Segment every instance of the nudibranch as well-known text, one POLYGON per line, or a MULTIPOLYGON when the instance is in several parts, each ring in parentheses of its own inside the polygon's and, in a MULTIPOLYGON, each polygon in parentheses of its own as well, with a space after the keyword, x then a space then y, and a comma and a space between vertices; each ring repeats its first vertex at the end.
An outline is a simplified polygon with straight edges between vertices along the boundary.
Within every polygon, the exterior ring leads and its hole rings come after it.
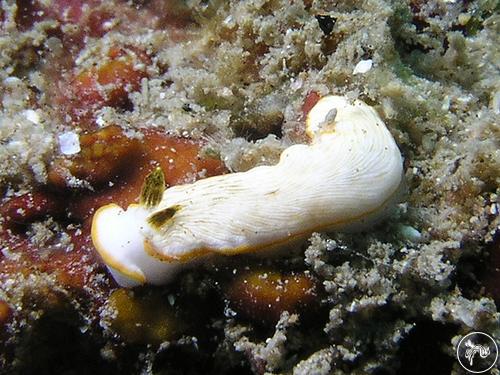
POLYGON ((307 115, 306 131, 311 143, 290 146, 282 152, 278 165, 260 166, 246 172, 221 175, 166 189, 162 171, 158 168, 146 178, 139 203, 131 205, 125 210, 115 204, 103 205, 94 215, 92 225, 92 241, 115 279, 120 285, 129 287, 145 283, 162 284, 169 282, 180 269, 195 263, 209 254, 229 255, 265 251, 307 236, 315 231, 349 230, 361 228, 381 215, 397 198, 403 179, 403 166, 401 154, 392 136, 375 110, 359 100, 352 101, 340 96, 327 96, 320 99, 307 115))

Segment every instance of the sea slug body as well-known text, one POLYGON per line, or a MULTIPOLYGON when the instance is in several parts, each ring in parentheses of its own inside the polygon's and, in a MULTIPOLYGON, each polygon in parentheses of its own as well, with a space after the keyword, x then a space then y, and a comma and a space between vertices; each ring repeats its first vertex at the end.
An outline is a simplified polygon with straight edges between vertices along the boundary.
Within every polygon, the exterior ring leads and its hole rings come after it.
POLYGON ((157 170, 146 180, 140 204, 132 204, 125 210, 114 204, 101 207, 94 216, 92 226, 92 238, 96 248, 118 283, 123 286, 132 286, 145 283, 160 284, 170 281, 177 271, 209 254, 230 255, 267 250, 307 236, 314 231, 351 230, 360 228, 379 217, 397 198, 403 179, 402 157, 394 139, 374 109, 359 100, 351 102, 346 98, 338 96, 325 96, 309 112, 306 122, 306 132, 310 139, 310 145, 292 145, 282 153, 279 163, 273 166, 260 166, 245 172, 211 177, 191 184, 175 186, 165 190, 162 172, 157 170))

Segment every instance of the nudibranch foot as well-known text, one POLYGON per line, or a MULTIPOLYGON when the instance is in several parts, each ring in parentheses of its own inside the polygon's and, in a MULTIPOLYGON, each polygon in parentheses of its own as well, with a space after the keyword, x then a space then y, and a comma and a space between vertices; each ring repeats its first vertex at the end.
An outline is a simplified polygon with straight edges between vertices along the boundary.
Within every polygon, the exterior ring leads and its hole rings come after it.
POLYGON ((108 205, 98 210, 93 218, 92 235, 95 246, 119 283, 125 285, 148 282, 157 284, 169 281, 178 270, 197 261, 207 254, 230 255, 267 250, 306 236, 315 231, 359 229, 385 212, 395 200, 401 189, 403 173, 402 156, 392 136, 375 110, 359 100, 352 101, 340 96, 328 96, 319 100, 306 117, 306 133, 310 139, 309 145, 294 145, 284 150, 277 165, 254 168, 246 172, 212 177, 189 184, 176 186, 164 190, 162 172, 157 170, 147 178, 139 204, 131 205, 126 211, 115 205, 108 205))

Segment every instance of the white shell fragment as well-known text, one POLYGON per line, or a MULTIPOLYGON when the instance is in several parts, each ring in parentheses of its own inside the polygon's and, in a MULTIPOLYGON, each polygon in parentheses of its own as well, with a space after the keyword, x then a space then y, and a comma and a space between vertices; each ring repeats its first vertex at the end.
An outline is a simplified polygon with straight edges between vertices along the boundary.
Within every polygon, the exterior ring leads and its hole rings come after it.
POLYGON ((31 109, 28 109, 23 112, 23 113, 26 119, 33 123, 34 124, 40 124, 41 119, 40 118, 39 114, 35 111, 31 109))
POLYGON ((72 155, 80 152, 81 151, 78 134, 71 132, 65 132, 58 136, 59 145, 61 153, 65 155, 72 155))
POLYGON ((371 69, 373 65, 373 61, 370 59, 366 60, 362 60, 358 62, 353 71, 353 75, 366 73, 371 69))
POLYGON ((114 204, 101 207, 93 217, 92 238, 97 249, 119 283, 124 287, 145 283, 161 284, 170 281, 177 270, 209 254, 230 255, 251 252, 264 251, 307 236, 316 231, 359 229, 381 216, 398 197, 403 176, 402 157, 394 139, 375 110, 358 100, 351 102, 341 96, 328 96, 321 99, 308 114, 306 131, 311 139, 310 145, 294 145, 283 151, 278 165, 257 167, 245 172, 212 177, 190 184, 171 187, 158 196, 159 203, 131 205, 126 211, 114 204))

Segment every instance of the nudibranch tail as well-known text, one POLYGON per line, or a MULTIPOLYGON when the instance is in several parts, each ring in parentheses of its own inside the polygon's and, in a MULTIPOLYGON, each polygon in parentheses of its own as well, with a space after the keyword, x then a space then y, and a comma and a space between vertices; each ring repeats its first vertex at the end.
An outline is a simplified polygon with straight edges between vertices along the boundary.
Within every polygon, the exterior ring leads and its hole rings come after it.
POLYGON ((140 205, 132 205, 125 211, 114 205, 102 207, 94 216, 92 234, 96 247, 120 284, 124 281, 160 283, 169 281, 177 270, 210 253, 230 255, 264 250, 308 235, 314 231, 356 229, 378 217, 393 203, 402 183, 403 170, 401 154, 392 136, 375 110, 359 100, 352 102, 341 96, 328 96, 319 100, 309 113, 306 120, 306 132, 311 140, 310 145, 294 145, 284 150, 277 165, 257 167, 245 172, 212 177, 190 184, 171 187, 163 191, 159 200, 160 172, 155 171, 150 183, 146 181, 140 205), (128 232, 120 236, 121 230, 128 232))

